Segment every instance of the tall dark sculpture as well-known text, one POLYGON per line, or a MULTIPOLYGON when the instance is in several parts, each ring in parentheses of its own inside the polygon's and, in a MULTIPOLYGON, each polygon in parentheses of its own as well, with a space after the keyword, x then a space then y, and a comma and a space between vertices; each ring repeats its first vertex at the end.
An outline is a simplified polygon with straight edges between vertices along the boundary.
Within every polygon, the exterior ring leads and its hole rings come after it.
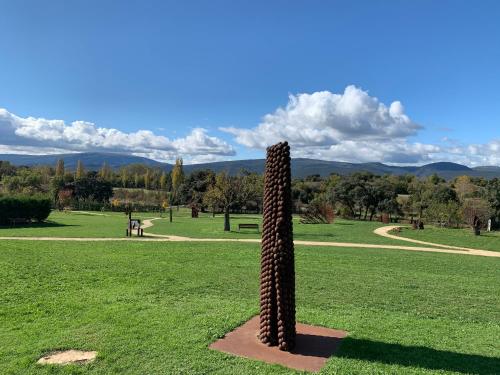
POLYGON ((260 332, 259 337, 262 342, 270 346, 278 346, 280 350, 289 351, 295 346, 296 331, 295 308, 295 286, 294 253, 292 221, 291 174, 290 163, 290 147, 286 141, 272 146, 267 149, 263 211, 263 223, 261 261, 260 292, 260 332))

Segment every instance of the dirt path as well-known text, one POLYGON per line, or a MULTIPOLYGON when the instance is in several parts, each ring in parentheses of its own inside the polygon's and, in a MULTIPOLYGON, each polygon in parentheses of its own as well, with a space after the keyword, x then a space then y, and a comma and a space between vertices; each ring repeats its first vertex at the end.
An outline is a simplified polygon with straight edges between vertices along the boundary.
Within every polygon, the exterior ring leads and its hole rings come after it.
POLYGON ((439 244, 412 239, 399 236, 388 233, 397 228, 403 228, 399 225, 395 226, 386 226, 380 227, 374 230, 375 234, 388 238, 409 242, 416 243, 429 246, 449 249, 469 251, 483 251, 476 249, 447 245, 439 244))
POLYGON ((152 221, 162 219, 158 217, 150 219, 149 219, 147 219, 143 220, 143 223, 141 227, 142 229, 146 229, 151 227, 155 225, 152 222, 152 221))
MULTIPOLYGON (((415 242, 440 247, 440 248, 393 245, 365 244, 360 243, 338 242, 326 242, 295 240, 294 244, 300 246, 315 246, 332 247, 355 248, 366 248, 428 252, 447 253, 469 255, 491 257, 500 257, 500 252, 461 248, 444 245, 433 244, 415 240, 405 239, 409 242, 415 242)), ((0 237, 0 240, 22 240, 29 241, 33 240, 44 241, 66 241, 89 242, 124 241, 161 242, 232 242, 255 243, 260 243, 260 239, 238 239, 216 238, 196 238, 171 235, 164 235, 148 233, 144 233, 146 237, 130 237, 108 238, 83 238, 61 237, 0 237)), ((379 227, 374 233, 390 238, 400 240, 403 238, 386 233, 397 226, 379 227)), ((153 221, 161 218, 143 220, 143 230, 154 226, 153 221)))

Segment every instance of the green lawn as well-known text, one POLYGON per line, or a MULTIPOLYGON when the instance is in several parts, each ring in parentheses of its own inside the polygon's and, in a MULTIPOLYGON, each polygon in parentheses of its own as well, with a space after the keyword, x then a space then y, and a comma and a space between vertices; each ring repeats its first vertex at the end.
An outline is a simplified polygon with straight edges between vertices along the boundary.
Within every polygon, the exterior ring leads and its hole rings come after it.
MULTIPOLYGON (((291 374, 290 370, 209 350, 207 345, 258 313, 259 246, 255 244, 233 243, 159 243, 133 242, 79 243, 16 241, 0 240, 0 374, 291 374), (52 350, 66 347, 99 351, 96 363, 82 366, 44 367, 35 364, 40 356, 52 350)), ((296 247, 297 289, 297 316, 299 321, 350 331, 338 355, 328 361, 324 374, 449 374, 453 373, 496 374, 500 368, 500 268, 498 259, 449 254, 364 249, 296 247)))
MULTIPOLYGON (((159 234, 167 234, 200 238, 260 238, 261 234, 253 229, 243 229, 238 232, 238 223, 252 223, 259 224, 260 230, 262 229, 262 219, 260 215, 231 215, 231 232, 223 232, 223 215, 217 215, 213 218, 211 214, 203 214, 196 219, 183 215, 175 217, 171 224, 168 219, 154 221, 154 227, 148 229, 149 232, 159 234)), ((294 216, 294 239, 299 240, 324 241, 349 242, 356 242, 382 244, 404 244, 402 242, 381 237, 372 232, 383 224, 379 222, 373 222, 353 221, 338 219, 332 224, 301 224, 299 216, 294 216)))
MULTIPOLYGON (((12 227, 0 227, 0 237, 11 236, 21 236, 32 237, 36 236, 61 237, 125 237, 125 231, 127 227, 127 217, 124 213, 104 212, 66 212, 52 211, 47 221, 43 223, 36 223, 12 227)), ((140 219, 151 218, 157 216, 157 214, 151 213, 137 213, 132 216, 140 219)))
POLYGON ((423 241, 438 243, 447 245, 469 247, 479 249, 496 251, 500 251, 500 232, 481 232, 481 236, 475 236, 471 229, 457 229, 441 228, 428 225, 424 230, 413 230, 405 227, 400 233, 394 233, 403 237, 415 239, 423 241))
MULTIPOLYGON (((46 223, 18 226, 14 228, 6 227, 0 227, 0 237, 12 236, 31 237, 37 236, 58 237, 125 237, 127 218, 123 213, 103 212, 105 213, 65 212, 53 211, 46 223)), ((260 238, 260 233, 255 230, 245 229, 238 231, 238 223, 255 223, 261 226, 262 220, 260 215, 231 215, 231 232, 223 232, 223 215, 217 215, 213 217, 208 213, 200 213, 200 217, 196 219, 190 218, 190 209, 173 210, 174 218, 171 224, 168 219, 168 213, 163 215, 163 219, 154 221, 154 227, 146 229, 149 233, 202 238, 260 238)), ((379 222, 355 221, 336 219, 333 224, 301 224, 299 216, 294 216, 294 239, 299 240, 365 243, 385 245, 420 246, 422 245, 382 237, 372 232, 383 224, 379 222)), ((470 230, 437 228, 427 225, 425 231, 415 231, 405 227, 399 235, 420 240, 442 244, 470 247, 479 249, 500 251, 500 232, 483 233, 480 237, 474 236, 470 230)), ((143 220, 149 218, 158 217, 159 213, 134 213, 133 217, 143 220)))
MULTIPOLYGON (((0 227, 0 236, 21 236, 31 237, 35 236, 64 237, 125 237, 127 218, 123 213, 103 212, 105 213, 63 212, 53 211, 49 217, 47 223, 26 225, 14 228, 0 227)), ((260 238, 261 234, 255 230, 249 229, 238 231, 238 223, 258 223, 261 229, 262 220, 260 215, 236 214, 231 216, 231 232, 223 232, 223 215, 217 215, 213 217, 208 213, 200 213, 200 217, 196 219, 190 218, 190 209, 173 210, 174 218, 171 224, 168 219, 168 213, 162 215, 165 219, 153 221, 155 226, 146 230, 151 233, 202 238, 260 238)), ((299 240, 352 242, 383 244, 399 244, 408 246, 407 242, 388 239, 374 234, 373 230, 382 225, 380 222, 351 221, 338 219, 332 224, 300 224, 298 215, 294 219, 294 239, 299 240)), ((159 213, 134 213, 132 217, 141 219, 159 217, 159 213)))
MULTIPOLYGON (((68 212, 53 211, 46 223, 25 225, 13 228, 7 227, 0 227, 0 237, 12 236, 29 237, 41 236, 56 237, 124 237, 127 224, 127 217, 122 213, 106 212, 102 213, 68 212)), ((260 233, 252 229, 244 229, 238 232, 238 223, 254 223, 259 224, 261 229, 262 219, 260 215, 231 215, 231 232, 224 232, 224 215, 217 215, 213 217, 208 213, 200 213, 200 217, 196 219, 191 218, 189 209, 173 210, 174 218, 171 224, 168 219, 168 213, 163 215, 163 220, 154 220, 154 226, 146 230, 151 233, 202 238, 260 238, 260 233)), ((301 224, 299 217, 294 216, 294 239, 299 240, 349 242, 370 243, 384 245, 396 245, 413 246, 407 242, 393 240, 376 235, 372 232, 382 224, 378 222, 358 221, 353 221, 338 219, 332 224, 301 224)), ((159 213, 133 213, 134 218, 144 219, 158 217, 159 213)))

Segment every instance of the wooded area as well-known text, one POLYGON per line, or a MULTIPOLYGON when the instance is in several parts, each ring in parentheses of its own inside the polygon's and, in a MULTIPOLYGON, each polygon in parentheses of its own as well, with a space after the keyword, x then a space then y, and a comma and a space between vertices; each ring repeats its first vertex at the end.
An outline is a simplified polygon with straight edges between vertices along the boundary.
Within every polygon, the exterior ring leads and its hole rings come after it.
MULTIPOLYGON (((0 161, 0 195, 5 196, 27 196, 35 194, 50 198, 54 208, 61 209, 110 210, 123 211, 127 209, 138 210, 163 211, 172 206, 188 206, 204 212, 226 213, 225 231, 230 229, 229 213, 262 213, 263 175, 243 171, 234 176, 223 172, 216 174, 210 170, 201 170, 185 175, 182 159, 178 159, 171 173, 139 164, 132 164, 114 171, 104 163, 99 171, 87 171, 81 161, 75 170, 66 170, 62 159, 54 166, 18 167, 0 161)), ((397 176, 391 175, 377 176, 367 172, 360 172, 345 176, 333 174, 326 178, 315 175, 292 181, 293 212, 303 214, 304 222, 329 223, 335 216, 363 220, 376 220, 385 215, 392 221, 419 220, 445 227, 473 226, 476 218, 484 228, 490 218, 495 229, 500 221, 500 180, 463 176, 447 181, 436 175, 421 179, 411 175, 397 176)))

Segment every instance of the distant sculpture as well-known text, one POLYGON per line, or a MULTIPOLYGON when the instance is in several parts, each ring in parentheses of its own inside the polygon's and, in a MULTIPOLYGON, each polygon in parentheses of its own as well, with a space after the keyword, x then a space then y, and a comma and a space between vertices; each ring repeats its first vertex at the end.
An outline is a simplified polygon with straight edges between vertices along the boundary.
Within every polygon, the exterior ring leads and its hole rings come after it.
POLYGON ((198 218, 199 216, 199 209, 197 205, 196 204, 192 204, 191 207, 191 217, 194 218, 198 218))
POLYGON ((389 214, 385 213, 384 212, 381 216, 381 222, 385 224, 389 224, 390 222, 390 218, 389 214))
POLYGON ((334 220, 335 216, 333 206, 326 202, 311 202, 304 211, 300 214, 300 224, 331 224, 334 220))
POLYGON ((419 220, 413 221, 412 226, 413 229, 416 230, 423 230, 424 228, 424 224, 422 220, 418 219, 419 220))
POLYGON ((292 221, 291 173, 290 164, 290 148, 287 142, 283 142, 267 148, 263 209, 263 223, 261 261, 260 292, 260 332, 259 337, 262 342, 270 346, 278 346, 279 350, 289 351, 294 347, 296 335, 295 304, 295 286, 294 253, 292 221))
POLYGON ((474 216, 473 221, 473 226, 474 234, 476 235, 480 235, 480 231, 482 224, 478 216, 474 216))

